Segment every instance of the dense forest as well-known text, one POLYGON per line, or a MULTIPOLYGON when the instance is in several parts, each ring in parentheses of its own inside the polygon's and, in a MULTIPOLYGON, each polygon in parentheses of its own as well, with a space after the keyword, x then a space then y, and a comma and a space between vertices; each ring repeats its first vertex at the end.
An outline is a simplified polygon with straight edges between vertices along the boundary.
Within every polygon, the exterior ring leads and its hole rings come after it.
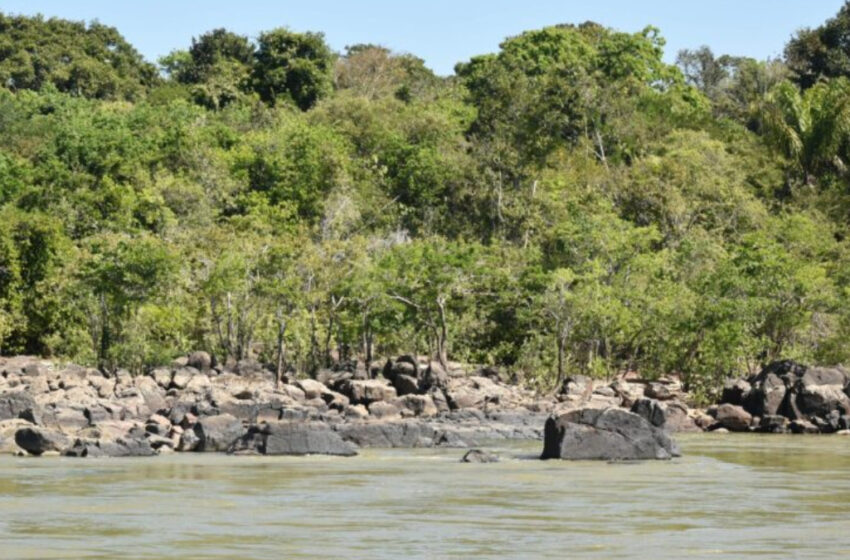
POLYGON ((821 28, 800 30, 786 45, 784 59, 762 61, 713 53, 706 47, 680 52, 676 66, 663 62, 664 39, 654 27, 627 34, 592 23, 547 27, 506 39, 497 51, 458 64, 454 76, 438 77, 419 58, 368 44, 333 53, 321 35, 276 28, 252 39, 221 29, 212 30, 152 65, 108 26, 0 14, 0 354, 29 353, 139 371, 195 349, 207 349, 219 362, 252 359, 302 374, 397 353, 431 353, 435 359, 494 364, 544 388, 573 373, 605 376, 632 369, 649 376, 678 371, 694 393, 708 396, 724 378, 780 357, 836 364, 850 357, 850 2, 821 28))

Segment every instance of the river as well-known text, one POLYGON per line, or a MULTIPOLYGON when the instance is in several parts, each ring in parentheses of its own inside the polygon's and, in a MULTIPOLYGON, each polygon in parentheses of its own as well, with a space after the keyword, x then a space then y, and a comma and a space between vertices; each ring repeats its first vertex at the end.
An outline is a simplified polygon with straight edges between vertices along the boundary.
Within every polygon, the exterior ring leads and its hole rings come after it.
POLYGON ((458 464, 463 450, 366 450, 357 458, 301 457, 233 457, 209 454, 180 454, 147 459, 0 458, 0 559, 128 559, 459 558, 680 558, 685 557, 850 558, 850 437, 725 435, 699 434, 680 438, 685 457, 671 461, 615 464, 532 460, 543 444, 531 442, 493 446, 504 458, 499 464, 458 464))

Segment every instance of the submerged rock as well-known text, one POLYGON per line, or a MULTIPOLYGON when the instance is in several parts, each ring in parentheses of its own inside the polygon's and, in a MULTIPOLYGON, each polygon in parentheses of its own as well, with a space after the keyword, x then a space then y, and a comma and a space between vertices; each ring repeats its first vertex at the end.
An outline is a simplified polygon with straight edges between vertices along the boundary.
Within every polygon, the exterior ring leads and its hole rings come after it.
POLYGON ((617 408, 597 409, 585 408, 547 419, 544 431, 544 448, 541 459, 597 460, 621 460, 668 459, 680 455, 677 444, 662 430, 654 426, 642 416, 617 408))
POLYGON ((462 463, 494 463, 500 460, 499 456, 480 449, 471 449, 465 453, 461 460, 462 463))

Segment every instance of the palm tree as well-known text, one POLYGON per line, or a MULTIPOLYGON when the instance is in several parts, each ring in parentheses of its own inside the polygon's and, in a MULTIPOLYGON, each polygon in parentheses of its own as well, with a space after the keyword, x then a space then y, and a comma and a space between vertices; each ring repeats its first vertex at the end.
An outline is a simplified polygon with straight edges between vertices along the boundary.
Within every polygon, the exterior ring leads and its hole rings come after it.
POLYGON ((813 185, 817 176, 827 173, 844 173, 850 160, 850 92, 850 81, 842 77, 819 83, 802 93, 795 85, 788 81, 783 81, 771 90, 760 109, 762 130, 767 140, 789 160, 800 177, 806 184, 813 185))

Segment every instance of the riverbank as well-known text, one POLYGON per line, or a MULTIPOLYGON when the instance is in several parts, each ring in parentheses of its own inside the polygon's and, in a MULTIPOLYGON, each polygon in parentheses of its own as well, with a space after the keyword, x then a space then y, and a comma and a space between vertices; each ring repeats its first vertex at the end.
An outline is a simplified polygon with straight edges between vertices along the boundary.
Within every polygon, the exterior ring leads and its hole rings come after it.
POLYGON ((570 379, 557 395, 542 395, 518 385, 504 382, 496 370, 486 368, 470 370, 453 363, 447 370, 436 363, 403 356, 369 372, 320 372, 317 379, 285 379, 276 385, 273 373, 252 362, 229 368, 212 367, 208 355, 200 352, 135 377, 126 372, 104 373, 96 369, 20 356, 0 359, 0 453, 83 456, 141 456, 179 452, 207 451, 270 454, 326 454, 349 455, 361 448, 472 447, 495 440, 541 440, 546 418, 581 408, 631 408, 643 398, 656 403, 645 414, 659 413, 669 432, 699 432, 715 422, 702 411, 687 407, 687 396, 674 378, 651 382, 627 378, 608 383, 578 377, 570 379))

